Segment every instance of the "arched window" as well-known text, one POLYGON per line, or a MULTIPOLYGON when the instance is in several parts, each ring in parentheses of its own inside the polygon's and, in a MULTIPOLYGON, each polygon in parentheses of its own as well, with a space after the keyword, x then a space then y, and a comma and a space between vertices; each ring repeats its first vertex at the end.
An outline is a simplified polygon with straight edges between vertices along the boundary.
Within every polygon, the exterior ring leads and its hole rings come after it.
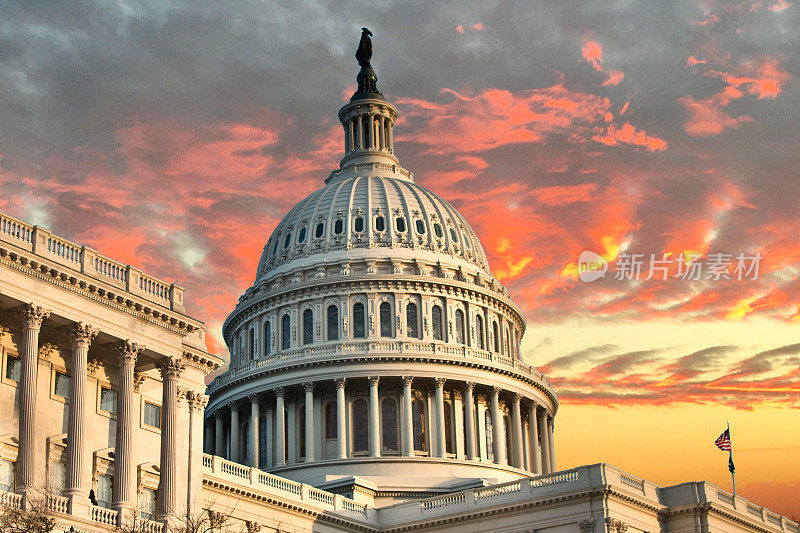
POLYGON ((396 229, 397 231, 402 233, 406 231, 406 227, 405 220, 403 217, 399 217, 397 218, 396 219, 396 229))
POLYGON ((265 356, 269 356, 271 352, 271 321, 266 321, 264 327, 264 350, 265 356))
POLYGON ((250 328, 249 337, 251 355, 251 359, 256 359, 257 355, 256 350, 257 350, 255 333, 255 328, 250 328))
POLYGON ((360 452, 369 451, 368 442, 367 402, 363 399, 358 399, 352 403, 353 429, 353 452, 360 452))
POLYGON ((434 226, 434 232, 437 238, 441 238, 443 237, 443 233, 441 225, 438 223, 434 223, 433 228, 434 226))
POLYGON ((494 352, 499 353, 500 351, 500 345, 498 325, 496 321, 493 321, 492 327, 494 350, 494 352))
POLYGON ((387 398, 382 401, 382 422, 383 450, 398 452, 397 414, 397 407, 396 403, 393 399, 387 398))
POLYGON ((241 449, 241 462, 249 465, 249 446, 250 442, 249 435, 249 421, 246 421, 241 424, 241 433, 240 437, 241 449))
POLYGON ((299 452, 299 457, 304 458, 306 457, 306 441, 305 426, 306 428, 305 419, 305 405, 301 404, 298 408, 297 417, 297 429, 299 452))
POLYGON ((289 350, 291 343, 291 332, 290 327, 291 321, 290 316, 287 314, 282 317, 281 331, 282 341, 281 346, 282 350, 289 350))
POLYGON ((417 399, 412 401, 412 418, 413 432, 414 450, 424 451, 426 450, 425 433, 425 419, 423 405, 421 401, 417 399))
POLYGON ((338 305, 329 305, 327 309, 327 340, 338 340, 339 335, 338 334, 339 330, 338 323, 339 320, 338 315, 338 305))
POLYGON ((299 232, 298 238, 298 242, 301 243, 305 242, 307 230, 306 227, 302 227, 299 232))
POLYGON ((379 308, 380 328, 380 333, 382 337, 392 337, 391 310, 391 305, 387 302, 382 302, 379 308))
POLYGON ((446 453, 455 453, 454 447, 452 427, 452 411, 450 402, 444 402, 444 421, 445 443, 445 449, 446 453))
POLYGON ((334 224, 334 232, 337 236, 343 232, 343 220, 341 219, 337 219, 334 224))
POLYGON ((377 216, 375 220, 375 227, 376 231, 381 232, 385 231, 385 220, 383 216, 377 216))
POLYGON ((337 438, 337 409, 336 402, 330 402, 326 404, 325 413, 325 424, 326 422, 325 433, 326 439, 333 439, 337 438))
POLYGON ((284 241, 284 249, 286 249, 289 247, 291 236, 291 234, 287 234, 284 241))
POLYGON ((364 229, 364 221, 363 217, 357 217, 354 222, 354 231, 359 233, 363 231, 364 229))
POLYGON ((476 331, 476 342, 478 349, 484 349, 484 339, 483 324, 483 320, 480 315, 476 315, 475 323, 476 331))
POLYGON ((436 340, 443 340, 442 308, 438 305, 434 305, 432 309, 432 320, 433 338, 436 340))
POLYGON ((462 310, 457 309, 455 313, 455 319, 456 341, 458 343, 463 344, 465 343, 464 320, 464 314, 462 310))
POLYGON ((365 318, 365 314, 364 305, 361 303, 357 303, 353 305, 353 338, 366 338, 365 318))
POLYGON ((320 237, 321 239, 324 233, 324 223, 320 222, 316 225, 315 232, 315 238, 319 239, 320 237))
POLYGON ((313 341, 313 311, 310 309, 306 309, 303 313, 303 344, 311 344, 313 341))
POLYGON ((259 425, 259 464, 262 469, 265 469, 271 466, 270 460, 267 456, 267 420, 266 415, 261 415, 259 425))
POLYGON ((415 303, 409 303, 406 308, 406 320, 407 326, 408 336, 414 338, 419 338, 418 316, 417 307, 415 303))
POLYGON ((423 220, 419 219, 417 219, 415 223, 417 233, 422 234, 426 233, 425 232, 425 224, 423 220))
POLYGON ((491 416, 490 412, 487 410, 484 411, 485 415, 485 432, 486 444, 487 460, 492 461, 494 460, 493 451, 493 428, 491 416))

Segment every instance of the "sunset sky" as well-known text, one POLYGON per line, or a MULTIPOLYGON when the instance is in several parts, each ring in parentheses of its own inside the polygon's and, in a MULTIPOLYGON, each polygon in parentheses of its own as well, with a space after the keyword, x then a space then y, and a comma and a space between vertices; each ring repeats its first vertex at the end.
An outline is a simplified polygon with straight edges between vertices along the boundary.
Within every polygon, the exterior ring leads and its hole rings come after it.
POLYGON ((558 468, 605 461, 662 485, 704 479, 731 490, 726 456, 712 443, 730 421, 739 494, 791 517, 800 518, 800 5, 792 0, 706 2, 478 2, 459 4, 419 2, 161 2, 1 3, 0 8, 0 210, 186 287, 188 311, 208 324, 210 351, 225 355, 220 326, 242 292, 252 284, 261 251, 275 225, 292 206, 320 186, 342 156, 343 136, 335 113, 355 89, 355 52, 362 25, 372 29, 378 88, 397 106, 396 153, 418 182, 456 205, 480 236, 494 273, 528 316, 523 358, 547 375, 562 401, 555 425, 558 468), (593 251, 609 263, 604 279, 580 281, 578 263, 582 251, 593 251), (736 256, 761 257, 757 271, 736 279, 736 256), (700 276, 677 276, 689 256, 699 256, 700 276), (637 253, 642 259, 640 275, 619 276, 637 253), (650 269, 651 254, 669 266, 667 273, 650 269))

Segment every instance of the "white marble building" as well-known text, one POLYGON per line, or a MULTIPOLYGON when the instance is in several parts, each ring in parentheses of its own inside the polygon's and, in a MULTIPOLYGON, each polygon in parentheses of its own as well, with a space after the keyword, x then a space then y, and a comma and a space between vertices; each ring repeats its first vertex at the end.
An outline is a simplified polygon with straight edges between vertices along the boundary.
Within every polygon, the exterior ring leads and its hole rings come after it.
POLYGON ((320 189, 296 205, 277 226, 264 248, 254 284, 241 298, 222 329, 231 354, 230 367, 205 387, 205 377, 223 362, 205 350, 205 327, 183 309, 183 290, 38 227, 0 213, 0 407, 0 508, 30 508, 38 500, 57 521, 57 531, 109 532, 119 525, 145 532, 187 531, 184 517, 228 517, 219 531, 459 531, 616 532, 799 531, 798 524, 705 482, 693 482, 662 488, 602 463, 557 471, 554 432, 558 397, 543 375, 522 361, 518 348, 525 329, 525 316, 492 274, 477 236, 453 206, 418 184, 393 154, 393 127, 398 112, 377 90, 375 73, 367 67, 358 75, 359 89, 338 114, 344 129, 344 158, 320 189))

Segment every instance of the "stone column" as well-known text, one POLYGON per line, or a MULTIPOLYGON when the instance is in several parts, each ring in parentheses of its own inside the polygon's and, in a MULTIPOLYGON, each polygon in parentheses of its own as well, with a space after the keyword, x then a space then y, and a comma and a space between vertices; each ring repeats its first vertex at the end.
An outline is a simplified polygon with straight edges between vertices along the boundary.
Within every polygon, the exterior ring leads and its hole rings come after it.
POLYGON ((255 468, 259 468, 259 457, 260 459, 259 446, 260 442, 259 435, 260 412, 259 405, 259 397, 257 393, 249 396, 251 403, 251 417, 249 427, 249 437, 250 441, 249 450, 249 465, 255 468))
POLYGON ((455 454, 457 459, 463 460, 465 457, 465 441, 464 437, 465 433, 463 400, 461 391, 456 389, 452 393, 453 402, 452 409, 453 423, 454 421, 453 429, 455 440, 455 454))
POLYGON ((531 460, 530 458, 532 472, 537 475, 542 473, 542 462, 541 451, 539 447, 539 433, 538 426, 537 405, 535 402, 531 402, 529 409, 529 434, 530 447, 531 460))
POLYGON ((217 409, 215 413, 215 438, 214 455, 221 457, 225 457, 225 453, 224 446, 225 448, 224 433, 224 416, 221 409, 217 409))
POLYGON ((134 392, 134 375, 135 363, 139 353, 144 347, 125 339, 119 343, 117 348, 119 364, 117 418, 115 449, 115 471, 112 502, 112 508, 119 511, 118 520, 122 523, 133 509, 135 504, 134 497, 135 466, 133 456, 134 437, 137 429, 134 419, 133 407, 135 402, 134 392))
POLYGON ((303 384, 305 391, 305 453, 306 451, 305 463, 313 462, 315 458, 315 443, 314 406, 314 382, 307 382, 303 384))
POLYGON ((202 437, 203 425, 203 414, 209 398, 201 392, 189 390, 186 395, 189 408, 189 420, 187 470, 186 477, 188 488, 186 495, 186 509, 192 509, 199 500, 199 495, 202 489, 202 445, 198 441, 202 437))
POLYGON ((274 390, 276 397, 275 422, 276 431, 275 440, 275 466, 284 466, 286 461, 285 453, 286 447, 285 409, 284 404, 285 388, 279 387, 274 390))
POLYGON ((19 447, 17 465, 17 491, 26 496, 34 487, 36 471, 35 432, 36 397, 38 366, 38 355, 39 333, 43 320, 49 317, 49 312, 31 303, 22 308, 19 313, 22 320, 23 330, 23 339, 19 393, 20 402, 19 431, 19 447))
POLYGON ((554 420, 551 416, 548 419, 548 432, 549 448, 550 464, 550 468, 551 472, 557 472, 556 468, 554 446, 554 420))
POLYGON ((337 427, 338 449, 338 457, 341 459, 347 458, 347 441, 346 420, 345 415, 346 413, 345 378, 337 378, 335 381, 337 392, 337 427))
POLYGON ((437 445, 436 456, 442 458, 446 457, 446 440, 445 431, 444 408, 443 388, 445 382, 445 378, 436 378, 435 393, 436 410, 437 432, 437 445))
POLYGON ((473 392, 474 386, 474 382, 466 382, 464 392, 466 439, 466 458, 470 460, 474 460, 478 457, 475 429, 473 392))
POLYGON ((356 149, 364 149, 363 128, 362 115, 359 114, 357 118, 357 126, 356 139, 357 143, 356 149))
POLYGON ((85 452, 85 400, 86 390, 88 349, 97 331, 90 326, 80 323, 76 323, 69 329, 68 336, 72 350, 72 358, 69 400, 69 415, 67 433, 67 455, 65 495, 69 497, 69 514, 88 516, 88 500, 86 487, 84 483, 84 474, 83 463, 85 452))
POLYGON ((550 444, 548 432, 548 423, 547 418, 548 418, 546 410, 544 409, 539 417, 539 428, 541 444, 542 449, 541 454, 542 474, 548 474, 552 472, 552 466, 550 452, 550 444))
POLYGON ((241 428, 239 416, 239 406, 235 401, 230 404, 230 460, 237 463, 241 462, 241 428))
POLYGON ((160 473, 159 496, 160 501, 159 510, 160 519, 166 521, 174 520, 179 511, 177 504, 177 440, 178 380, 186 364, 177 357, 164 357, 159 364, 162 377, 162 399, 163 421, 161 431, 160 473))
POLYGON ((385 117, 382 115, 380 115, 379 120, 379 140, 380 146, 378 147, 382 150, 386 149, 385 131, 384 127, 385 121, 385 117))
POLYGON ((349 140, 348 153, 352 152, 355 148, 354 124, 354 120, 352 118, 347 121, 347 126, 349 134, 349 140))
POLYGON ((378 384, 379 386, 379 377, 372 375, 369 379, 370 388, 369 411, 369 423, 370 453, 372 457, 380 457, 381 453, 380 444, 380 420, 379 393, 378 384))
POLYGON ((214 443, 213 438, 213 429, 210 418, 205 420, 204 421, 205 431, 204 452, 205 453, 213 456, 213 447, 214 443))
POLYGON ((514 462, 513 466, 517 468, 524 468, 523 447, 523 431, 521 413, 521 408, 520 404, 521 398, 520 394, 515 394, 513 399, 512 408, 512 435, 514 440, 513 445, 514 462))
POLYGON ((375 148, 375 122, 374 115, 370 114, 366 116, 369 123, 368 134, 368 148, 373 149, 375 148))
POLYGON ((403 392, 403 417, 402 432, 404 447, 404 455, 409 457, 414 456, 414 446, 413 429, 411 387, 413 378, 402 376, 403 392))
POLYGON ((387 130, 388 136, 388 150, 393 153, 393 126, 391 122, 390 122, 387 130))
POLYGON ((493 387, 493 391, 491 399, 491 408, 493 439, 493 448, 494 462, 503 465, 507 464, 505 434, 503 426, 503 419, 499 405, 499 397, 500 387, 493 387))

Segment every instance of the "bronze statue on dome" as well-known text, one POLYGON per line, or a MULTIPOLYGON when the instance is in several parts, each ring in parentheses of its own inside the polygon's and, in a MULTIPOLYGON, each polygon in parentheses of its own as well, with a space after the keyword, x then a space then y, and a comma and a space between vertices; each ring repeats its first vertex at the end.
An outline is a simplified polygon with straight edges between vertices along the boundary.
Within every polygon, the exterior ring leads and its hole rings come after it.
POLYGON ((362 32, 358 48, 355 55, 359 65, 363 68, 370 68, 370 60, 372 56, 372 45, 370 37, 373 35, 371 31, 364 27, 362 28, 362 32))

